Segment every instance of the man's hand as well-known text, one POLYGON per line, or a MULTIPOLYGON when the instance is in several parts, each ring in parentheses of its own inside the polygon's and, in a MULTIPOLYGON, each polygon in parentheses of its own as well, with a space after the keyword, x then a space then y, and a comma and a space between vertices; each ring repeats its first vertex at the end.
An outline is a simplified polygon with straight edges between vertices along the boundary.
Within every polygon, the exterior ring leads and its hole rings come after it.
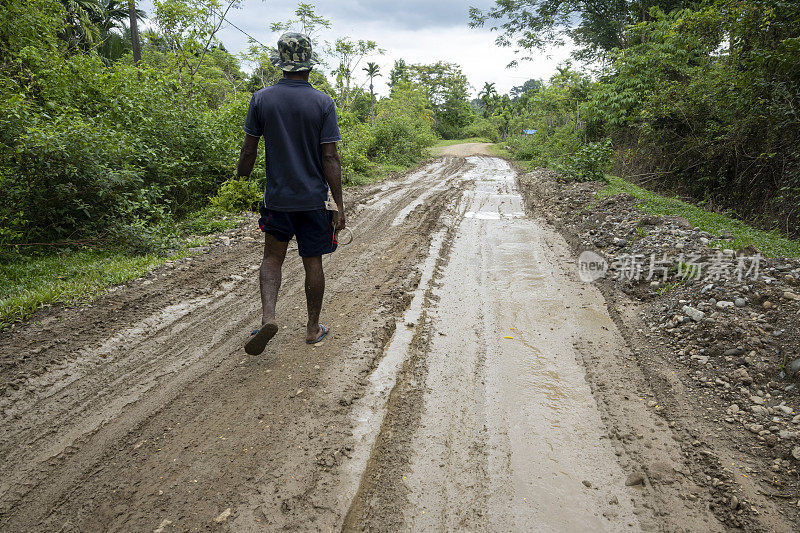
POLYGON ((339 210, 336 224, 335 229, 336 233, 340 231, 346 227, 346 218, 344 212, 343 205, 337 205, 339 210))

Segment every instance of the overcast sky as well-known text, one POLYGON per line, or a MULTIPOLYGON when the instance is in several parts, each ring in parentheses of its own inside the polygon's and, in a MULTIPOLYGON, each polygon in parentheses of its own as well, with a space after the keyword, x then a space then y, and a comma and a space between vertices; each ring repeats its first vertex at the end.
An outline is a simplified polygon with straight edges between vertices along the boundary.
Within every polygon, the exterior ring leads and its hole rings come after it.
MULTIPOLYGON (((473 97, 486 81, 494 82, 499 93, 507 93, 514 85, 520 85, 530 78, 549 78, 555 71, 555 66, 569 56, 569 49, 557 49, 541 54, 533 62, 521 62, 519 68, 505 69, 506 65, 516 57, 511 49, 498 47, 494 44, 495 34, 486 29, 472 29, 468 27, 468 11, 470 4, 483 9, 493 4, 493 0, 392 0, 388 1, 348 0, 305 0, 316 6, 317 13, 332 21, 332 29, 318 35, 317 41, 329 40, 345 35, 355 39, 372 39, 387 52, 383 55, 376 55, 365 59, 358 68, 359 83, 365 79, 361 69, 367 61, 374 61, 380 65, 383 76, 376 79, 376 93, 388 94, 386 83, 394 61, 401 58, 410 63, 431 63, 442 60, 459 64, 473 87, 473 97)), ((282 21, 292 18, 298 2, 271 0, 243 0, 241 9, 229 12, 227 19, 263 43, 274 46, 278 35, 269 30, 269 24, 274 21, 282 21)), ((247 37, 227 23, 218 36, 229 51, 237 54, 247 48, 247 37)), ((136 2, 149 16, 152 12, 152 1, 136 2)))

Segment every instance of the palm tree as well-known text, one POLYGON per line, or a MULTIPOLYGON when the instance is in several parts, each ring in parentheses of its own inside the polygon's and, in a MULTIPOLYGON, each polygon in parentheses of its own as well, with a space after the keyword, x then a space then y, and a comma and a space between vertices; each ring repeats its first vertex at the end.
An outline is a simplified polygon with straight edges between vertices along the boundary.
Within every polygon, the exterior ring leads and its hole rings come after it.
POLYGON ((369 89, 370 87, 370 123, 374 125, 374 105, 375 99, 373 87, 373 81, 376 76, 381 76, 380 72, 380 66, 373 62, 368 62, 366 67, 362 69, 366 72, 369 78, 370 82, 369 89))
POLYGON ((490 107, 492 103, 493 98, 497 96, 497 93, 495 87, 495 83, 485 82, 483 88, 478 95, 484 109, 484 118, 490 114, 490 107))
MULTIPOLYGON (((144 13, 136 9, 135 0, 128 0, 128 14, 131 34, 132 52, 134 61, 134 65, 138 66, 141 61, 141 51, 138 28, 138 21, 143 17, 144 13)), ((139 72, 137 70, 137 76, 140 76, 139 72)))
POLYGON ((125 22, 129 22, 132 15, 136 21, 143 21, 146 12, 136 9, 134 0, 123 1, 115 0, 107 0, 100 4, 100 11, 92 21, 99 26, 104 33, 108 33, 115 28, 125 31, 125 22))
POLYGON ((102 15, 102 6, 95 0, 60 0, 65 9, 65 27, 63 36, 70 51, 86 50, 95 45, 101 36, 99 27, 94 23, 102 15))

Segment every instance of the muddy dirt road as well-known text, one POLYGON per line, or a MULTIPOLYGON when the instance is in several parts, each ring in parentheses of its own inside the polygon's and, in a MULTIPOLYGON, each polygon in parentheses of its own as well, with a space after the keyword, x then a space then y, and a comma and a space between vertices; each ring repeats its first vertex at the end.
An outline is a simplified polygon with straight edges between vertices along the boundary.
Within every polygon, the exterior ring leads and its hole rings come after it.
POLYGON ((355 240, 325 261, 328 280, 323 320, 333 332, 317 347, 303 344, 304 306, 300 261, 289 251, 278 311, 283 328, 260 357, 247 357, 241 345, 259 317, 256 270, 262 253, 255 224, 234 232, 208 253, 169 265, 80 309, 61 310, 2 337, 0 527, 4 531, 184 531, 360 530, 623 531, 631 530, 724 531, 687 475, 673 432, 640 401, 644 380, 620 363, 632 357, 599 290, 578 280, 573 254, 559 234, 527 209, 516 189, 514 170, 503 160, 476 153, 477 147, 458 147, 410 173, 350 192, 346 202, 355 240))

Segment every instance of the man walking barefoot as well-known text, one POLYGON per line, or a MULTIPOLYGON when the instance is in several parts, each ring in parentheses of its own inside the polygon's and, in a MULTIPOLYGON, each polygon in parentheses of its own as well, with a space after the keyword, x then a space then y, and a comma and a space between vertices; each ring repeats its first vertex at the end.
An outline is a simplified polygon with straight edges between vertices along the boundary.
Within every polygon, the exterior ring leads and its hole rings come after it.
POLYGON ((329 332, 329 328, 319 323, 325 284, 322 255, 332 253, 337 248, 336 233, 345 227, 341 182, 341 166, 336 143, 341 140, 334 102, 329 96, 313 88, 308 82, 311 69, 318 62, 307 36, 290 32, 281 36, 278 42, 278 52, 272 58, 272 63, 283 71, 283 78, 275 84, 253 93, 244 128, 246 134, 238 165, 238 176, 249 176, 254 166, 260 137, 265 136, 266 168, 267 181, 263 202, 260 207, 259 226, 265 234, 264 255, 260 271, 260 286, 262 306, 261 327, 252 333, 245 346, 247 354, 256 355, 262 353, 267 343, 279 331, 275 318, 275 308, 281 281, 281 270, 289 242, 294 235, 304 265, 308 318, 305 341, 310 344, 321 341, 329 332), (325 208, 329 188, 339 213, 336 223, 331 211, 325 208))

